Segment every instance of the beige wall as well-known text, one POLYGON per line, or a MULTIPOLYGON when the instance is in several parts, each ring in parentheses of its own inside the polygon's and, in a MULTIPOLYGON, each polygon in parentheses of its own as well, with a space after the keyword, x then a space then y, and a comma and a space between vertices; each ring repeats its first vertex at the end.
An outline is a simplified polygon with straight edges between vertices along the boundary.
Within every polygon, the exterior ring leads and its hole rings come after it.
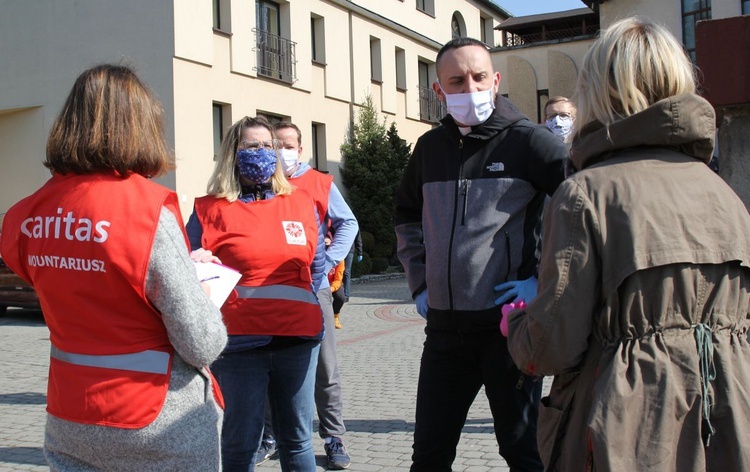
MULTIPOLYGON (((600 4, 600 20, 602 28, 607 27, 618 20, 626 17, 636 15, 648 17, 664 25, 681 41, 682 37, 682 11, 681 2, 677 0, 664 1, 644 0, 611 0, 600 4)), ((711 7, 712 18, 715 19, 738 15, 741 13, 740 0, 711 0, 711 7)))
MULTIPOLYGON (((72 3, 49 0, 22 1, 0 0, 0 115, 0 214, 22 194, 30 194, 49 178, 49 171, 42 166, 48 132, 77 76, 85 69, 103 62, 117 63, 124 62, 135 67, 143 81, 152 88, 164 105, 170 142, 172 138, 172 82, 171 57, 173 53, 173 21, 171 4, 147 0, 134 0, 126 2, 111 0, 78 0, 72 3)), ((169 185, 174 183, 173 174, 159 180, 169 185)))
POLYGON ((561 95, 568 96, 572 95, 577 75, 583 56, 594 40, 551 43, 538 46, 504 50, 493 50, 491 54, 495 69, 501 73, 500 94, 508 94, 509 99, 526 115, 533 121, 537 121, 537 90, 549 90, 549 96, 561 95))
POLYGON ((203 0, 175 0, 164 2, 145 0, 79 0, 75 2, 0 0, 0 84, 0 164, 5 170, 0 175, 0 205, 7 205, 37 188, 49 175, 41 165, 47 133, 76 76, 86 68, 101 62, 119 62, 124 58, 161 100, 165 113, 168 139, 175 151, 178 169, 157 181, 177 191, 184 217, 190 213, 194 197, 205 194, 206 183, 214 167, 212 104, 216 102, 228 107, 226 126, 243 116, 264 111, 291 118, 302 130, 307 157, 311 154, 311 123, 325 124, 326 163, 321 167, 331 172, 339 183, 340 145, 344 142, 350 121, 368 93, 388 124, 396 122, 400 136, 412 144, 433 125, 419 120, 418 59, 433 61, 440 45, 450 39, 452 13, 459 11, 469 36, 480 36, 480 15, 497 15, 473 0, 435 0, 435 17, 416 10, 414 1, 357 0, 316 0, 300 1, 280 0, 282 35, 296 42, 296 80, 294 85, 259 77, 256 71, 255 4, 250 0, 223 0, 222 32, 213 30, 211 2, 203 0), (312 63, 310 15, 323 17, 325 26, 325 64, 312 63), (372 83, 370 73, 370 36, 381 39, 382 83, 372 83), (396 90, 395 48, 404 50, 406 91, 396 90))
POLYGON ((5 213, 16 202, 32 193, 50 178, 50 171, 41 164, 45 158, 46 136, 39 131, 44 129, 44 121, 45 110, 41 107, 34 108, 10 111, 0 114, 0 164, 3 170, 0 174, 0 214, 5 213))

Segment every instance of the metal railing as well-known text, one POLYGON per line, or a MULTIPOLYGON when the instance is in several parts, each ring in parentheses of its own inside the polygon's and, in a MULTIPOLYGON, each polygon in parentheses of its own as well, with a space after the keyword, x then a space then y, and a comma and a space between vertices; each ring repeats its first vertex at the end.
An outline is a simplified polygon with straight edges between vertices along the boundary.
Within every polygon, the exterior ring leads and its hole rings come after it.
POLYGON ((570 38, 578 36, 593 35, 599 31, 600 25, 587 25, 582 27, 555 30, 543 31, 536 33, 521 35, 513 34, 515 33, 505 32, 505 46, 518 46, 532 43, 570 38))
POLYGON ((428 86, 418 85, 420 109, 420 119, 437 123, 440 119, 444 117, 446 113, 444 105, 438 98, 437 94, 428 86))
POLYGON ((291 83, 296 82, 296 58, 295 51, 296 43, 290 40, 256 28, 252 29, 256 36, 257 68, 258 74, 291 83))

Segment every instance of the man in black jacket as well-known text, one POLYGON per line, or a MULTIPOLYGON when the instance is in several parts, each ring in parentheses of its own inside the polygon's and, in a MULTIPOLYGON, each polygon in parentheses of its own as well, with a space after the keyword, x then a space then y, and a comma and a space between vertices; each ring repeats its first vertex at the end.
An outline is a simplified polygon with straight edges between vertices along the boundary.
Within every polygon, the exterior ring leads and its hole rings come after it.
POLYGON ((417 142, 397 193, 396 226, 399 259, 405 267, 408 283, 420 314, 427 319, 426 335, 419 376, 412 471, 450 471, 460 434, 473 401, 483 384, 492 410, 499 451, 514 472, 543 470, 536 445, 536 425, 542 383, 526 377, 515 366, 508 353, 506 339, 499 334, 500 305, 507 302, 530 301, 536 294, 537 257, 534 230, 540 220, 546 195, 551 195, 565 176, 567 147, 546 128, 533 124, 505 98, 497 95, 501 75, 494 71, 489 52, 484 44, 471 38, 457 38, 449 42, 439 51, 436 62, 438 81, 432 85, 440 100, 446 102, 448 113, 441 126, 425 133, 417 142))

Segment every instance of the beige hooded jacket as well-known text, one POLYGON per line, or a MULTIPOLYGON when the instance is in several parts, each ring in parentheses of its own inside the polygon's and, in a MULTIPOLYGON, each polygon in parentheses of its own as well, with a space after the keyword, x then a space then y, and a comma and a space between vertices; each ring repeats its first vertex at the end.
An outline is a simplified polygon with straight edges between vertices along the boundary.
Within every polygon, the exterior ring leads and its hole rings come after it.
POLYGON ((542 400, 539 421, 539 449, 547 470, 574 471, 750 471, 750 347, 748 343, 750 275, 750 215, 738 196, 706 165, 712 154, 715 117, 713 107, 697 95, 683 95, 660 101, 644 111, 608 126, 591 122, 574 141, 570 158, 579 171, 559 186, 545 218, 538 295, 525 312, 515 311, 509 318, 509 350, 518 367, 530 374, 555 376, 550 395, 542 400))

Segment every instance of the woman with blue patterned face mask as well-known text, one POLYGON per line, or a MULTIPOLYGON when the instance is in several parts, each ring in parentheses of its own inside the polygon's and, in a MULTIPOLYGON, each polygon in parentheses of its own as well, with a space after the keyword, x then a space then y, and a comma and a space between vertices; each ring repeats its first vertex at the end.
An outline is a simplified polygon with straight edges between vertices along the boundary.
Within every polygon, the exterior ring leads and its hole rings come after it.
POLYGON ((307 472, 316 471, 316 461, 312 443, 313 420, 315 415, 314 384, 321 337, 323 333, 322 312, 315 293, 325 275, 325 256, 324 235, 318 232, 318 217, 312 197, 304 191, 298 191, 287 181, 277 155, 278 143, 273 137, 270 124, 264 117, 245 117, 231 127, 224 139, 214 172, 209 181, 207 196, 197 198, 187 228, 194 260, 220 262, 241 272, 242 278, 221 308, 229 337, 227 346, 212 368, 224 395, 226 407, 222 432, 222 462, 224 470, 251 470, 264 427, 264 408, 269 389, 274 393, 268 397, 280 428, 275 431, 283 469, 307 472))
POLYGON ((238 150, 236 155, 237 163, 237 168, 242 181, 249 184, 256 185, 260 185, 268 182, 276 171, 277 163, 277 156, 273 139, 260 140, 264 137, 264 128, 247 128, 243 133, 243 139, 238 150))

